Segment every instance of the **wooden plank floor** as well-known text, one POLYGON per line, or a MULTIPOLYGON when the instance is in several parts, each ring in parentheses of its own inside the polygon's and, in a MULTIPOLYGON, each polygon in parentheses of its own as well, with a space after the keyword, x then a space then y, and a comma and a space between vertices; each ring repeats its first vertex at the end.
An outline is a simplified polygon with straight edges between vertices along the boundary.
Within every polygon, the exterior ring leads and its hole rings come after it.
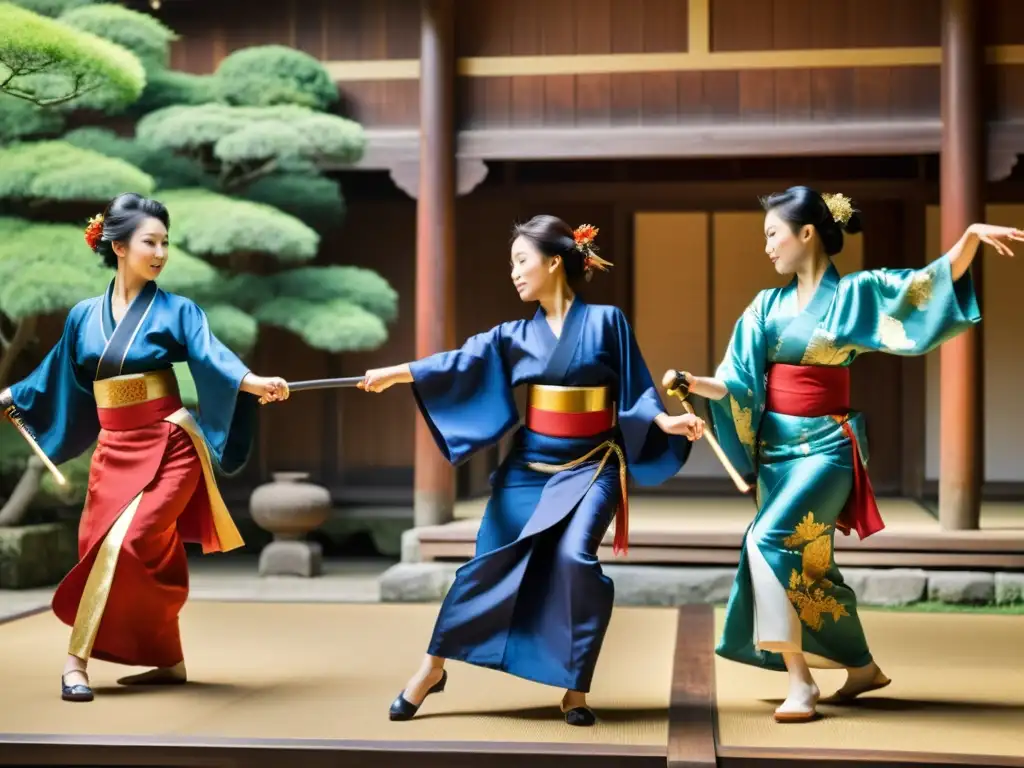
MULTIPOLYGON (((1011 569, 1024 567, 1024 503, 988 502, 983 507, 980 531, 943 531, 935 517, 915 500, 881 498, 878 503, 887 528, 863 542, 855 536, 836 536, 837 557, 841 565, 852 567, 889 567, 1011 569)), ((672 498, 635 495, 630 502, 630 551, 627 557, 613 558, 616 563, 657 563, 687 565, 736 565, 744 531, 755 513, 749 498, 672 498)), ((478 499, 457 504, 454 523, 417 529, 421 554, 424 560, 464 560, 472 557, 477 530, 487 499, 478 499)), ((599 554, 604 561, 612 562, 612 533, 609 529, 599 554)))

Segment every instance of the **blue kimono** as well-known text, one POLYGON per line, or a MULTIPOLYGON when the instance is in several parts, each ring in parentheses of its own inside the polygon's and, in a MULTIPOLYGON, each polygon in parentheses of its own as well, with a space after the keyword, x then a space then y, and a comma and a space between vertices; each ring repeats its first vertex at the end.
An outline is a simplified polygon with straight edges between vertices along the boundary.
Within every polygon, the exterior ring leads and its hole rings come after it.
POLYGON ((540 308, 532 319, 505 323, 469 339, 459 350, 436 354, 411 364, 416 402, 442 453, 453 465, 467 460, 475 451, 493 444, 520 422, 512 390, 520 384, 567 387, 608 387, 616 423, 610 430, 582 437, 556 437, 522 426, 516 431, 512 450, 492 477, 492 493, 479 530, 475 557, 459 568, 438 617, 427 653, 503 671, 544 684, 588 692, 612 609, 614 588, 598 562, 597 551, 622 496, 620 469, 642 485, 657 485, 678 473, 692 448, 687 438, 666 435, 652 422, 664 410, 627 320, 618 308, 586 304, 577 296, 566 315, 561 335, 556 338, 540 308))
POLYGON ((173 363, 187 362, 201 403, 197 421, 206 443, 221 470, 230 475, 244 467, 253 442, 257 398, 247 396, 239 398, 239 386, 249 369, 211 333, 205 313, 191 300, 159 289, 152 281, 138 294, 119 326, 114 322, 111 305, 113 279, 104 295, 83 300, 69 311, 61 338, 31 375, 9 388, 4 406, 13 405, 22 422, 49 458, 58 465, 83 453, 95 442, 100 429, 93 389, 93 380, 170 369, 173 363), (116 341, 112 341, 116 327, 122 328, 116 341))

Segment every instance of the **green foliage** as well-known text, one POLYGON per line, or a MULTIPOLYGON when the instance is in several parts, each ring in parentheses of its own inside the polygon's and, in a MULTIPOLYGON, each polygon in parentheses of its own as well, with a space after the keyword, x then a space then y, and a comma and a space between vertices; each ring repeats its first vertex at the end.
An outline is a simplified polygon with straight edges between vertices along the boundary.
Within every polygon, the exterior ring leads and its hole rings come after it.
POLYGON ((301 267, 277 274, 272 277, 273 290, 276 295, 299 299, 313 303, 326 303, 339 300, 363 309, 387 322, 397 319, 398 293, 378 274, 370 270, 351 266, 328 266, 324 267, 301 267))
MULTIPOLYGON (((170 292, 190 297, 194 294, 206 290, 210 287, 219 283, 222 278, 218 271, 211 265, 202 259, 196 257, 172 245, 169 249, 167 263, 160 275, 158 282, 161 288, 170 292)), ((111 270, 108 280, 114 274, 111 270)))
POLYGON ((257 319, 261 322, 291 331, 312 347, 336 353, 355 351, 366 351, 378 348, 387 340, 387 330, 383 321, 359 306, 341 299, 319 303, 293 297, 281 297, 261 306, 256 313, 257 319))
POLYGON ((51 106, 75 100, 77 107, 112 108, 122 107, 136 100, 142 93, 146 80, 145 71, 140 61, 128 50, 94 35, 84 32, 6 2, 0 2, 0 75, 1 91, 37 104, 51 106))
POLYGON ((177 35, 156 18, 148 14, 137 12, 116 4, 103 3, 76 7, 62 14, 59 20, 73 28, 88 32, 117 44, 133 52, 147 69, 166 68, 170 59, 170 43, 177 39, 177 35))
POLYGON ((255 309, 255 316, 261 322, 283 328, 296 334, 312 347, 336 353, 375 350, 387 340, 386 322, 394 320, 397 315, 397 293, 381 276, 369 270, 343 266, 297 268, 265 278, 273 298, 262 301, 255 309))
POLYGON ((228 276, 222 282, 206 286, 210 293, 201 292, 192 297, 203 306, 219 301, 241 308, 260 322, 288 330, 315 348, 337 353, 375 349, 387 340, 386 324, 397 317, 397 293, 383 278, 370 270, 345 266, 298 267, 267 276, 240 274, 228 276))
POLYGON ((13 319, 63 312, 82 300, 102 293, 110 279, 111 274, 85 244, 81 228, 62 224, 19 223, 11 219, 0 219, 0 290, 0 312, 13 319))
MULTIPOLYGON (((40 492, 33 501, 32 508, 39 508, 81 504, 85 497, 94 445, 81 455, 58 466, 68 483, 64 488, 58 486, 50 473, 46 470, 42 476, 40 492)), ((32 449, 8 419, 0 419, 0 476, 12 484, 23 473, 32 454, 32 449)))
POLYGON ((15 0, 14 4, 33 12, 42 15, 55 18, 72 9, 89 5, 97 0, 15 0))
MULTIPOLYGON (((83 228, 65 224, 39 223, 8 217, 0 217, 0 311, 12 319, 63 312, 81 300, 102 294, 114 273, 84 243, 83 228)), ((167 290, 187 296, 207 294, 222 278, 210 264, 172 246, 167 266, 160 278, 160 286, 167 290)))
POLYGON ((95 443, 82 454, 61 464, 59 468, 66 481, 66 485, 62 487, 58 485, 50 472, 45 472, 42 477, 40 493, 34 501, 34 506, 41 507, 49 507, 57 505, 77 506, 84 503, 88 486, 88 482, 95 443))
POLYGON ((27 101, 0 92, 0 145, 7 144, 17 140, 40 135, 55 135, 65 126, 63 116, 55 110, 39 107, 27 101))
POLYGON ((252 107, 234 107, 222 104, 207 104, 199 106, 174 106, 152 112, 141 119, 135 128, 138 140, 154 148, 181 152, 197 157, 209 158, 222 164, 219 176, 224 188, 251 183, 256 178, 279 170, 301 160, 313 163, 325 161, 352 163, 361 157, 365 142, 362 127, 357 123, 337 116, 322 114, 298 106, 252 107))
POLYGON ((133 139, 119 136, 109 129, 86 127, 74 130, 64 135, 63 140, 76 147, 95 151, 108 157, 119 158, 144 171, 154 179, 156 189, 161 189, 194 186, 213 187, 213 180, 205 174, 200 165, 194 160, 171 153, 153 149, 133 139))
POLYGON ((216 73, 222 98, 231 105, 260 107, 284 104, 292 104, 324 111, 338 100, 337 88, 327 71, 316 58, 295 49, 278 45, 267 45, 241 49, 231 54, 222 61, 216 73))
MULTIPOLYGON (((258 335, 258 324, 256 318, 236 306, 225 303, 202 304, 208 318, 211 330, 215 336, 242 358, 249 355, 255 346, 258 335)), ((214 293, 208 289, 207 293, 214 293)))
POLYGON ((13 237, 28 227, 33 226, 33 222, 16 217, 0 216, 0 240, 4 240, 13 237))
POLYGON ((341 223, 345 212, 345 205, 338 182, 310 172, 296 173, 277 173, 260 178, 240 192, 244 198, 272 206, 292 215, 322 233, 341 223))
POLYGON ((285 262, 306 261, 315 257, 319 246, 319 237, 316 232, 298 220, 272 207, 248 201, 231 198, 201 189, 167 190, 161 194, 161 201, 168 207, 172 222, 170 237, 172 241, 194 255, 205 257, 220 256, 241 253, 265 253, 285 262))
POLYGON ((171 70, 155 70, 149 72, 146 87, 141 97, 131 108, 131 112, 141 115, 166 107, 177 105, 198 105, 218 100, 218 83, 214 75, 199 75, 171 70))
POLYGON ((19 144, 0 149, 0 198, 55 201, 106 201, 120 193, 130 191, 145 195, 153 193, 154 181, 151 177, 126 162, 60 141, 44 141, 19 144))

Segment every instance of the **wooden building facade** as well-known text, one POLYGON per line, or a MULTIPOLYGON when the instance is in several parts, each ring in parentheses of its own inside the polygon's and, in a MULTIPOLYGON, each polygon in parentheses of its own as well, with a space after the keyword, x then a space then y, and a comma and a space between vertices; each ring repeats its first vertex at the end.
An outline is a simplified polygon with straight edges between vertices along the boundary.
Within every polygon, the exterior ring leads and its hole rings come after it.
MULTIPOLYGON (((349 205, 345 224, 324 239, 321 261, 371 266, 387 278, 400 294, 400 316, 385 347, 371 354, 333 356, 309 350, 283 333, 266 332, 258 352, 258 368, 299 378, 352 374, 437 351, 506 319, 528 315, 508 282, 508 235, 513 222, 544 212, 599 226, 603 252, 616 266, 587 285, 585 298, 625 308, 656 380, 667 366, 712 373, 736 318, 757 290, 780 281, 765 258, 758 196, 798 183, 848 194, 864 212, 865 229, 836 261, 842 273, 858 268, 922 266, 952 244, 971 220, 1024 224, 1024 177, 1015 160, 1024 150, 1024 5, 1017 0, 372 0, 175 0, 155 12, 183 36, 173 49, 173 66, 202 74, 239 46, 276 43, 300 48, 324 61, 343 95, 339 112, 364 124, 368 149, 357 169, 337 169, 349 205)), ((980 498, 1024 498, 1024 459, 1016 446, 1024 416, 1015 399, 1023 325, 1024 265, 984 251, 976 271, 986 322, 924 359, 866 355, 854 367, 855 406, 868 414, 874 486, 881 494, 937 498, 945 527, 976 528, 980 498)), ((227 490, 241 499, 273 470, 307 470, 342 502, 416 503, 417 524, 444 522, 454 496, 484 491, 495 452, 452 473, 423 431, 408 393, 397 388, 377 397, 353 391, 306 393, 264 414, 257 460, 227 490)), ((679 479, 661 492, 708 494, 731 488, 710 452, 700 446, 679 479)))

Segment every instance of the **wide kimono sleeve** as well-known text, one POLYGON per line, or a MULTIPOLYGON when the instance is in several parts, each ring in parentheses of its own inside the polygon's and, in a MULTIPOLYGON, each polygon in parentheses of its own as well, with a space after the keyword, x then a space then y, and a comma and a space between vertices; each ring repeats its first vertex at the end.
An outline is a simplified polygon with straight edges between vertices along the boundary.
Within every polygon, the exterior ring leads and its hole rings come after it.
POLYGON ((692 449, 692 443, 683 436, 665 434, 654 422, 657 416, 665 410, 628 321, 620 310, 615 309, 613 315, 619 372, 617 415, 630 474, 638 484, 647 486, 660 484, 677 474, 687 460, 692 449))
POLYGON ((412 391, 418 407, 439 449, 447 461, 454 465, 462 463, 478 450, 495 443, 519 421, 519 414, 514 399, 509 371, 503 354, 511 324, 503 324, 483 333, 470 337, 460 349, 435 354, 410 363, 413 378, 412 391))
POLYGON ((11 409, 11 416, 22 425, 52 462, 59 465, 80 455, 96 441, 99 431, 98 417, 91 384, 91 377, 77 365, 75 351, 87 307, 82 303, 69 312, 61 337, 39 365, 29 376, 0 393, 0 411, 11 409))
POLYGON ((229 475, 240 470, 248 459, 254 440, 258 397, 240 390, 242 381, 250 369, 211 332, 206 314, 194 302, 186 301, 183 305, 181 317, 188 367, 195 383, 199 403, 197 421, 207 444, 221 471, 229 475))
POLYGON ((849 285, 844 295, 844 312, 840 313, 853 325, 844 329, 843 335, 864 351, 879 351, 908 356, 927 354, 946 341, 980 322, 981 316, 970 271, 965 272, 957 281, 953 282, 950 261, 946 254, 920 269, 888 269, 866 270, 848 276, 849 285))
POLYGON ((728 347, 715 375, 725 386, 728 393, 722 400, 708 400, 713 431, 722 449, 739 472, 750 482, 756 473, 756 438, 765 403, 767 352, 764 318, 767 310, 769 292, 761 292, 736 321, 728 347))

